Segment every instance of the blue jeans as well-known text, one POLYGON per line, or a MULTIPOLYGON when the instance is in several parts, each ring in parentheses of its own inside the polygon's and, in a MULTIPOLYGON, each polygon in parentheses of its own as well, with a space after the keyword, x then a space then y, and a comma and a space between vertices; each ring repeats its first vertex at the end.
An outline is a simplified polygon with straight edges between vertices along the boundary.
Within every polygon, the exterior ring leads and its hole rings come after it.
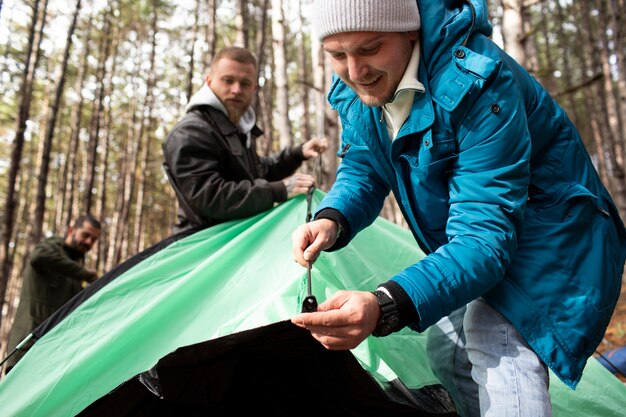
POLYGON ((427 341, 427 350, 431 366, 435 374, 447 389, 454 400, 459 414, 464 417, 552 417, 552 410, 549 395, 549 374, 546 366, 507 319, 481 299, 477 299, 441 320, 430 329, 427 341))

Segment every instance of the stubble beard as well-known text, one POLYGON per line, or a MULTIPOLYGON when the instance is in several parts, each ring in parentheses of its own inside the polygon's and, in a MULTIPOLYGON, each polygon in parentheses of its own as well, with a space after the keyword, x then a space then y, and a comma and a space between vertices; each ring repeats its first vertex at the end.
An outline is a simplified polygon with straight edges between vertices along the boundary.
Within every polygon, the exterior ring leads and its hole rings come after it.
POLYGON ((369 107, 381 107, 385 105, 391 101, 393 97, 393 94, 382 99, 374 96, 357 93, 362 103, 369 107))

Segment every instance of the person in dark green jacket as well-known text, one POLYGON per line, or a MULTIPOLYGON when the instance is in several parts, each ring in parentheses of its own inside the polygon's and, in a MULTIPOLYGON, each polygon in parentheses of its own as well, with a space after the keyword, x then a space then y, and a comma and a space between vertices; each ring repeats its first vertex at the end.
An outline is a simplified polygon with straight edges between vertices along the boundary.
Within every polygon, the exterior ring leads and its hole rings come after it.
MULTIPOLYGON (((7 352, 11 352, 35 329, 58 309, 90 283, 94 282, 98 278, 97 272, 84 267, 84 257, 97 241, 101 232, 101 226, 99 221, 91 215, 87 214, 79 217, 69 229, 65 239, 55 236, 47 238, 35 246, 26 268, 21 290, 20 298, 8 343, 7 352)), ((17 350, 7 361, 6 366, 7 373, 24 355, 33 343, 32 339, 17 350)))

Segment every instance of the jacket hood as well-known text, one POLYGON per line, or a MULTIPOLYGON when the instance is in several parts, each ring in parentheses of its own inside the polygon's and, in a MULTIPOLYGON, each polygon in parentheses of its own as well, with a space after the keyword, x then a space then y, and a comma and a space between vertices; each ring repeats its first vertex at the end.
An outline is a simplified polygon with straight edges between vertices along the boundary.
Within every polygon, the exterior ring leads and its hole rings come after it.
POLYGON ((428 62, 437 61, 440 56, 456 46, 465 44, 470 36, 475 33, 480 33, 486 36, 490 36, 493 28, 489 20, 486 2, 482 0, 417 0, 422 22, 422 51, 424 59, 428 62))
MULTIPOLYGON (((185 108, 186 113, 198 107, 207 105, 216 109, 228 116, 228 113, 223 104, 207 84, 205 82, 201 89, 194 94, 185 108)), ((245 113, 241 117, 237 125, 237 126, 242 133, 249 135, 249 134, 255 125, 256 121, 256 116, 252 106, 249 106, 245 113)))

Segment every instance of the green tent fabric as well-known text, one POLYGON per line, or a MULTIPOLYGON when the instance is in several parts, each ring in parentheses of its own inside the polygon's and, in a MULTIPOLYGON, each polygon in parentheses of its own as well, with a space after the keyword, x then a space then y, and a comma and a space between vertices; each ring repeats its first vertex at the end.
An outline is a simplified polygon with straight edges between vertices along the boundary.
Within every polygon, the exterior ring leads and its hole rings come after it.
MULTIPOLYGON (((24 357, 0 383, 0 416, 73 416, 133 377, 152 368, 158 361, 179 348, 247 331, 286 320, 299 311, 306 292, 306 271, 291 259, 291 232, 305 220, 307 204, 303 196, 288 201, 271 210, 247 219, 225 223, 194 233, 145 258, 89 297, 39 339, 24 357)), ((357 236, 345 249, 332 253, 323 253, 312 268, 313 291, 320 302, 340 288, 373 290, 378 283, 423 257, 408 230, 380 218, 357 236)), ((351 352, 364 370, 375 379, 383 382, 398 379, 407 387, 413 389, 438 384, 425 359, 425 336, 405 329, 386 338, 369 338, 351 352)), ((622 417, 626 408, 626 387, 595 360, 591 358, 577 390, 571 390, 555 378, 551 378, 551 393, 555 416, 622 417)), ((319 202, 323 194, 317 190, 313 197, 313 207, 319 202)))

